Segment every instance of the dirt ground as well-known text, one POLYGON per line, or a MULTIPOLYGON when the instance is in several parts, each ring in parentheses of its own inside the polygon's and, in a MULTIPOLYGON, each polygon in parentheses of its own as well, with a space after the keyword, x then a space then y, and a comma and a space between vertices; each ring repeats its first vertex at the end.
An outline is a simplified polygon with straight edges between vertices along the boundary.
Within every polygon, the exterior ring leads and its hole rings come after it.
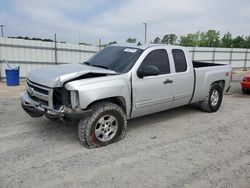
POLYGON ((20 107, 19 94, 24 88, 24 84, 18 87, 6 87, 4 83, 0 83, 0 187, 132 187, 225 187, 250 188, 250 95, 242 95, 239 82, 242 78, 242 74, 234 76, 231 92, 224 96, 223 103, 219 111, 215 113, 205 113, 192 106, 183 107, 128 121, 128 131, 125 139, 117 143, 102 148, 89 150, 81 146, 78 141, 77 130, 77 125, 73 125, 59 122, 51 122, 44 117, 35 119, 30 118, 20 107))

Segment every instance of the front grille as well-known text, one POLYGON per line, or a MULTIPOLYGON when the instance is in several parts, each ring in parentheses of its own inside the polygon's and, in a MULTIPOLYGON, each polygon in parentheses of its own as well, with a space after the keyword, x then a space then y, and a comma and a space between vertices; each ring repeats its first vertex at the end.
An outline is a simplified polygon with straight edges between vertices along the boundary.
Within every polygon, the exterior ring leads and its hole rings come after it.
POLYGON ((42 89, 36 86, 35 85, 33 82, 27 81, 27 85, 30 87, 31 87, 36 91, 43 94, 48 95, 48 90, 42 89))
POLYGON ((28 91, 28 96, 33 100, 40 103, 45 106, 49 106, 49 105, 48 101, 42 99, 36 98, 38 97, 32 96, 30 95, 28 91))
POLYGON ((40 103, 42 105, 46 107, 53 108, 53 89, 50 88, 33 82, 27 79, 26 85, 26 89, 28 94, 31 99, 35 101, 40 103))

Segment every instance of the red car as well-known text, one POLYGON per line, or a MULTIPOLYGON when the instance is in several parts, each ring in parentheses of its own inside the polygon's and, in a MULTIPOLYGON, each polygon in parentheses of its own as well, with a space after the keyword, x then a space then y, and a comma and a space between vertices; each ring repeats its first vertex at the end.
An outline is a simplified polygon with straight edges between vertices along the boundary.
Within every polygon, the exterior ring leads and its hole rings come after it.
POLYGON ((242 92, 245 93, 250 93, 250 73, 247 73, 243 79, 241 83, 242 88, 242 92))

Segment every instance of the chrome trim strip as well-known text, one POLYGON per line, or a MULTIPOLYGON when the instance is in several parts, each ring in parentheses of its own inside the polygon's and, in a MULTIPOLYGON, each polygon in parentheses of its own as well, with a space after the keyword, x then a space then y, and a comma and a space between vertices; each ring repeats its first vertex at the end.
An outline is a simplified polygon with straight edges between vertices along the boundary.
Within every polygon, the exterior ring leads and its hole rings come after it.
POLYGON ((29 84, 35 87, 48 91, 51 89, 49 88, 47 88, 36 84, 32 83, 27 79, 28 84, 29 84))
POLYGON ((27 91, 30 95, 46 101, 48 101, 48 106, 47 106, 48 108, 53 109, 53 89, 44 87, 36 84, 35 83, 31 83, 32 82, 27 79, 26 85, 26 89, 27 91), (30 91, 32 87, 33 86, 43 90, 48 91, 48 95, 41 93, 33 89, 32 90, 32 94, 30 91), (30 87, 29 85, 30 84, 30 87))
POLYGON ((60 112, 56 110, 52 108, 53 109, 48 108, 48 106, 43 105, 40 103, 36 101, 35 101, 28 96, 27 91, 25 91, 21 93, 20 97, 21 99, 21 103, 26 106, 29 107, 33 107, 37 109, 37 110, 44 111, 44 110, 49 111, 56 113, 58 113, 60 112))
MULTIPOLYGON (((48 101, 48 95, 41 93, 38 92, 28 85, 26 81, 26 89, 29 94, 30 95, 46 101, 48 101)), ((36 86, 34 84, 31 86, 36 86)))
POLYGON ((51 109, 53 109, 53 89, 49 89, 48 102, 50 110, 51 109))
POLYGON ((182 94, 174 96, 174 100, 183 99, 189 97, 191 97, 192 93, 186 93, 182 94))
MULTIPOLYGON (((32 95, 29 93, 31 96, 34 96, 38 98, 43 100, 48 101, 48 95, 43 94, 38 92, 34 90, 32 95)), ((29 92, 29 91, 28 90, 28 92, 29 92)))
POLYGON ((170 97, 169 97, 161 99, 155 100, 153 101, 149 99, 149 100, 141 102, 135 104, 135 108, 141 108, 151 106, 158 105, 164 103, 170 102, 173 101, 173 96, 172 96, 170 97))

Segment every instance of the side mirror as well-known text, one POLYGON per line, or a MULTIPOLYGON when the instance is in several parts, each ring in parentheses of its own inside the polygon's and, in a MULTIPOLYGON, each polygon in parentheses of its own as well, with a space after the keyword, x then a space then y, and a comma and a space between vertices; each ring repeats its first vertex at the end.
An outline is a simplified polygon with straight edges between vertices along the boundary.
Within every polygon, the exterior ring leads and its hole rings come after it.
POLYGON ((147 65, 143 67, 138 69, 137 74, 138 77, 141 78, 148 76, 154 76, 159 75, 159 71, 160 72, 158 67, 151 65, 147 65))

